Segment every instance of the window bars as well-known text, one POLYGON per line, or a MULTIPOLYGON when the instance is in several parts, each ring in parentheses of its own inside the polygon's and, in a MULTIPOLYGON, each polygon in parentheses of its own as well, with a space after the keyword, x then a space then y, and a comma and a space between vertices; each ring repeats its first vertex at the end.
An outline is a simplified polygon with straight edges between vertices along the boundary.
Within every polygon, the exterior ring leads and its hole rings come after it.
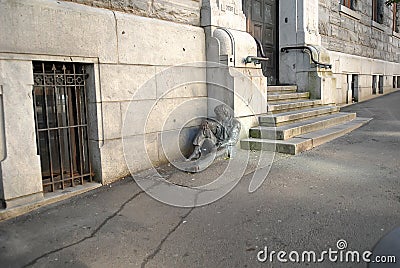
POLYGON ((36 128, 37 147, 41 162, 43 188, 44 192, 51 192, 68 187, 73 187, 77 185, 81 185, 86 181, 92 182, 93 174, 90 159, 88 125, 87 114, 87 90, 85 80, 87 77, 85 70, 85 65, 76 63, 44 62, 33 62, 33 73, 34 79, 33 94, 36 128))

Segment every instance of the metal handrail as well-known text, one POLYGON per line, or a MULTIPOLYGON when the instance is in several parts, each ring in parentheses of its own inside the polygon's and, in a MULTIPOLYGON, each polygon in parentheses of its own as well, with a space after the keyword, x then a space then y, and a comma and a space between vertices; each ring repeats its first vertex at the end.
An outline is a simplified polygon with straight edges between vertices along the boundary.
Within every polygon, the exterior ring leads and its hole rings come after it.
POLYGON ((261 43, 257 38, 253 37, 256 42, 257 46, 258 53, 259 51, 261 56, 261 57, 266 58, 268 58, 265 54, 261 43))
POLYGON ((245 60, 244 60, 246 64, 254 62, 256 64, 260 64, 260 61, 268 61, 269 59, 265 54, 261 43, 257 38, 253 37, 257 45, 257 51, 261 56, 262 57, 254 56, 247 56, 245 60))
POLYGON ((251 63, 254 62, 256 64, 260 64, 260 61, 268 61, 269 59, 270 58, 261 57, 251 56, 247 56, 244 61, 247 65, 247 63, 251 63))
POLYGON ((330 64, 318 62, 318 61, 314 59, 313 55, 312 48, 316 49, 316 48, 312 46, 307 45, 305 46, 293 46, 285 47, 281 48, 281 52, 285 52, 288 53, 290 49, 291 50, 303 50, 303 54, 305 51, 305 50, 309 51, 308 55, 309 53, 312 62, 316 64, 318 66, 322 68, 325 68, 332 69, 332 65, 330 64))

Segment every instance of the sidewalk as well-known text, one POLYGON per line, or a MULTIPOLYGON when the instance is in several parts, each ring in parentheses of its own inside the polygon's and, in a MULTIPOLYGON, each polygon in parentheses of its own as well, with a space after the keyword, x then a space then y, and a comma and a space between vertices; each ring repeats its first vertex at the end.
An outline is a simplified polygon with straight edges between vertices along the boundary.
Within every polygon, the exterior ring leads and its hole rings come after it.
MULTIPOLYGON (((370 123, 351 133, 314 149, 296 156, 276 155, 270 172, 263 184, 255 193, 249 193, 248 189, 257 159, 257 154, 253 154, 245 175, 231 192, 221 199, 209 205, 193 208, 182 208, 166 205, 151 198, 130 178, 42 208, 11 220, 0 222, 0 267, 218 267, 271 267, 270 263, 257 263, 257 252, 266 246, 271 250, 321 250, 336 246, 338 239, 346 240, 349 248, 361 251, 370 250, 381 237, 399 225, 400 219, 400 188, 399 184, 400 166, 400 91, 376 99, 346 107, 342 110, 358 112, 358 116, 374 118, 370 123)), ((158 169, 163 177, 174 183, 185 186, 206 184, 227 165, 227 160, 221 160, 201 174, 190 174, 179 172, 168 166, 158 169)), ((335 264, 327 262, 318 267, 366 267, 366 264, 335 264)), ((272 267, 281 267, 281 263, 275 262, 272 267)))

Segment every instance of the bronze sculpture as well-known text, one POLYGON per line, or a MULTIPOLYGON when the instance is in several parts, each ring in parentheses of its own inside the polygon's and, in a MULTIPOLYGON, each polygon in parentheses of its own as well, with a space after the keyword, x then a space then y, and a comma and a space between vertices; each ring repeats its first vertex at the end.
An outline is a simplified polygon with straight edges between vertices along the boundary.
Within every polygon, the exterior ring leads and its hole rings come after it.
POLYGON ((230 157, 232 153, 232 149, 236 144, 238 142, 241 128, 241 124, 238 120, 233 117, 233 110, 225 104, 222 104, 215 107, 214 111, 216 115, 216 120, 204 120, 198 133, 193 141, 193 145, 195 146, 193 153, 190 155, 186 161, 192 161, 198 159, 203 156, 204 152, 209 153, 212 149, 219 150, 226 148, 228 152, 228 156, 230 157), (210 146, 214 148, 210 149, 210 146))

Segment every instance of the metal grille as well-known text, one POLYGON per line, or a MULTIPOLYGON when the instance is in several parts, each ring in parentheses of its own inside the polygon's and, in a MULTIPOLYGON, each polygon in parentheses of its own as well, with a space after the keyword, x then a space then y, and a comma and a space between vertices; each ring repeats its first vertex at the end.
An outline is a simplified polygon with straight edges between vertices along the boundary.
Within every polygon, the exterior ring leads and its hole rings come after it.
POLYGON ((33 62, 33 72, 34 78, 33 97, 35 114, 37 145, 41 163, 43 188, 44 192, 52 192, 56 190, 83 184, 86 181, 92 181, 93 174, 90 162, 89 142, 88 136, 86 85, 85 80, 88 76, 85 72, 85 65, 74 63, 44 62, 33 62))

